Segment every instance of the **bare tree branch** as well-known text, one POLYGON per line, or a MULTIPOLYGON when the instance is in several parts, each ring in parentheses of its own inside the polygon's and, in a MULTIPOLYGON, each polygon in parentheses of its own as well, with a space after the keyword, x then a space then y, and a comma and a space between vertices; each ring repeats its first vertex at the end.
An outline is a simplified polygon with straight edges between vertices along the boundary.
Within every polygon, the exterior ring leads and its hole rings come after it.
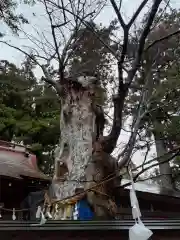
POLYGON ((153 31, 161 20, 163 19, 163 15, 166 11, 167 7, 168 8, 170 0, 167 1, 167 2, 164 0, 164 1, 166 4, 162 12, 158 18, 158 21, 157 19, 154 25, 151 29, 151 31, 153 31))
POLYGON ((119 10, 115 1, 114 0, 110 0, 111 3, 117 16, 120 23, 123 29, 125 29, 127 26, 124 21, 119 10))
POLYGON ((67 20, 66 17, 66 13, 64 9, 65 7, 64 6, 64 2, 65 1, 61 0, 61 3, 63 8, 63 12, 64 22, 68 21, 67 20))
POLYGON ((140 4, 138 8, 131 19, 127 25, 129 29, 135 21, 138 16, 148 1, 149 0, 143 0, 141 4, 140 4))
MULTIPOLYGON (((130 22, 129 26, 125 24, 114 0, 110 0, 113 7, 115 11, 121 25, 124 31, 123 47, 122 48, 121 56, 118 62, 118 69, 119 79, 118 94, 116 97, 116 101, 114 101, 114 119, 112 129, 109 136, 105 137, 103 145, 106 152, 111 153, 115 147, 116 144, 121 131, 122 123, 122 113, 124 105, 125 98, 128 92, 129 87, 139 67, 146 39, 148 35, 155 16, 160 4, 162 0, 155 0, 153 4, 146 24, 140 38, 136 56, 131 69, 129 70, 127 79, 127 83, 123 83, 123 67, 125 56, 127 52, 128 39, 129 29, 147 2, 148 1, 143 1, 135 13, 130 22)), ((128 146, 132 149, 136 138, 139 121, 139 119, 136 123, 136 130, 131 137, 128 146)), ((128 161, 128 157, 132 154, 130 153, 123 158, 122 163, 122 167, 128 161)))
MULTIPOLYGON (((55 47, 56 53, 58 58, 59 64, 59 71, 61 75, 61 79, 63 79, 63 69, 64 67, 62 62, 61 59, 59 52, 59 49, 56 37, 55 30, 55 25, 54 27, 53 22, 51 14, 48 9, 48 7, 46 1, 47 0, 43 0, 45 6, 46 12, 49 18, 51 29, 53 39, 55 47)), ((66 18, 65 21, 64 23, 66 23, 66 18)), ((63 0, 62 0, 62 2, 63 4, 63 0)))
POLYGON ((124 102, 126 95, 126 91, 124 90, 120 96, 118 95, 113 96, 114 108, 113 123, 111 131, 109 135, 105 137, 102 143, 103 148, 105 152, 110 153, 114 150, 115 146, 116 146, 117 140, 119 137, 120 132, 122 128, 122 116, 123 112, 124 102))
POLYGON ((147 22, 142 33, 140 37, 138 48, 136 54, 135 59, 132 66, 131 70, 130 70, 128 75, 128 79, 127 81, 129 85, 130 85, 140 65, 141 59, 143 52, 146 39, 150 31, 152 23, 153 23, 155 16, 158 10, 159 6, 162 1, 163 0, 154 0, 154 2, 152 6, 151 10, 149 14, 147 22))
POLYGON ((149 112, 150 102, 150 97, 152 93, 152 85, 151 72, 151 68, 155 63, 155 61, 159 55, 159 53, 157 53, 153 62, 152 66, 148 67, 148 69, 146 69, 146 74, 145 76, 144 71, 142 72, 143 76, 145 82, 144 89, 142 89, 142 93, 137 110, 137 114, 133 120, 132 129, 133 129, 127 145, 126 144, 126 148, 119 154, 118 159, 122 157, 122 159, 119 164, 119 166, 122 166, 130 161, 130 159, 136 140, 140 124, 145 115, 149 112))
MULTIPOLYGON (((2 43, 8 46, 17 50, 22 53, 26 56, 27 56, 36 64, 41 68, 46 78, 44 80, 48 83, 52 85, 56 90, 59 95, 61 95, 62 91, 60 84, 56 81, 52 79, 52 78, 49 74, 46 68, 48 66, 39 63, 34 56, 35 55, 32 55, 26 52, 20 48, 6 42, 2 41, 0 41, 0 43, 2 43)), ((36 56, 39 58, 41 58, 41 56, 36 56)))
POLYGON ((150 150, 150 147, 148 142, 147 144, 147 148, 144 159, 142 164, 142 166, 143 164, 142 169, 144 169, 144 165, 147 159, 148 154, 150 150))
POLYGON ((172 37, 176 35, 180 34, 180 30, 178 30, 165 36, 161 38, 156 40, 149 45, 145 50, 145 53, 147 51, 155 45, 162 41, 167 40, 172 37))
MULTIPOLYGON (((114 107, 114 119, 111 133, 109 135, 106 139, 105 147, 106 146, 109 146, 108 148, 106 147, 104 151, 110 151, 110 147, 111 145, 111 151, 113 148, 112 143, 116 143, 118 139, 121 130, 122 112, 123 107, 125 98, 128 91, 128 89, 127 85, 123 84, 122 69, 122 65, 124 61, 125 55, 127 50, 128 34, 127 29, 126 31, 126 26, 123 25, 124 31, 124 40, 122 54, 121 53, 121 58, 118 64, 119 76, 119 87, 118 91, 119 99, 118 105, 121 101, 121 105, 117 108, 114 107), (123 95, 123 100, 122 98, 123 95)), ((128 86, 130 85, 137 70, 138 70, 146 39, 148 35, 156 13, 161 2, 160 0, 156 0, 158 1, 154 1, 147 23, 143 31, 139 41, 139 45, 136 56, 132 68, 129 72, 128 77, 128 86)), ((123 151, 123 155, 125 154, 120 164, 122 168, 129 160, 136 138, 136 137, 140 122, 145 113, 140 113, 139 111, 138 115, 139 115, 136 121, 134 131, 133 131, 128 144, 125 151, 123 151)), ((144 0, 142 4, 138 9, 138 10, 136 14, 140 12, 138 11, 144 6, 146 2, 144 0)), ((118 6, 114 5, 115 11, 117 11, 116 7, 118 6)), ((114 1, 110 1, 113 3, 114 4, 114 1)))
POLYGON ((119 3, 119 12, 121 10, 122 2, 122 0, 120 0, 119 3))
MULTIPOLYGON (((136 138, 138 131, 140 123, 143 117, 145 116, 146 112, 145 110, 142 114, 141 107, 139 111, 138 110, 138 115, 134 125, 134 129, 129 140, 127 146, 126 144, 126 148, 123 151, 118 157, 121 158, 119 157, 123 156, 122 160, 120 161, 119 165, 120 169, 122 167, 130 161, 130 157, 132 153, 136 139, 136 138)), ((144 99, 142 102, 142 108, 144 104, 144 99)))
MULTIPOLYGON (((117 58, 117 54, 116 53, 111 47, 112 46, 110 46, 102 40, 102 39, 96 32, 93 27, 84 20, 86 19, 84 19, 80 16, 79 16, 71 11, 72 10, 66 9, 65 10, 65 11, 71 14, 73 15, 71 16, 75 15, 83 24, 88 29, 92 32, 103 45, 108 49, 110 53, 117 58)), ((52 4, 58 8, 62 10, 62 6, 60 6, 50 0, 47 0, 52 4)), ((94 12, 90 13, 93 14, 93 13, 94 12)))
MULTIPOLYGON (((163 164, 167 162, 168 162, 174 158, 178 155, 180 154, 180 150, 178 149, 176 153, 171 155, 170 157, 162 161, 151 165, 145 168, 143 168, 139 173, 138 172, 134 178, 134 181, 136 181, 136 179, 146 171, 152 168, 153 167, 160 165, 158 164, 163 164)), ((160 156, 160 158, 164 157, 165 156, 160 156)), ((170 152, 167 153, 170 154, 170 152)), ((157 159, 158 161, 158 158, 157 159)))

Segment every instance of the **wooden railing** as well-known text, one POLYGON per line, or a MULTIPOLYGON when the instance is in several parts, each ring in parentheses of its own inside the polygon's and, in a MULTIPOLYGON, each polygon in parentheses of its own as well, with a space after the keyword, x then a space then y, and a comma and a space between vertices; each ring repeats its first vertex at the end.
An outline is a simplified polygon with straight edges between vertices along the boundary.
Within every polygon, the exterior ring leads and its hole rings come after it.
MULTIPOLYGON (((167 211, 161 211, 157 210, 155 211, 145 210, 141 210, 142 218, 145 219, 169 219, 180 218, 180 212, 176 211, 177 212, 167 211)), ((132 210, 129 208, 120 208, 117 214, 116 220, 117 219, 132 219, 132 210)))

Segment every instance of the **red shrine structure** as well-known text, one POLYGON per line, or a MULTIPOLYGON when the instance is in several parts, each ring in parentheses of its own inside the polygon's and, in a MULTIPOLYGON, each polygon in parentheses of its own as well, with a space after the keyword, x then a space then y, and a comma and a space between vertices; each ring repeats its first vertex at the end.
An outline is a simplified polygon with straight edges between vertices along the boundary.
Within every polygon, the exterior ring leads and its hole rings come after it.
POLYGON ((25 147, 21 145, 16 144, 3 141, 0 140, 0 201, 1 219, 4 220, 8 219, 8 220, 12 219, 12 213, 9 209, 20 209, 20 205, 23 200, 29 193, 40 190, 46 187, 50 183, 50 178, 44 174, 38 169, 36 156, 30 152, 30 150, 25 147))

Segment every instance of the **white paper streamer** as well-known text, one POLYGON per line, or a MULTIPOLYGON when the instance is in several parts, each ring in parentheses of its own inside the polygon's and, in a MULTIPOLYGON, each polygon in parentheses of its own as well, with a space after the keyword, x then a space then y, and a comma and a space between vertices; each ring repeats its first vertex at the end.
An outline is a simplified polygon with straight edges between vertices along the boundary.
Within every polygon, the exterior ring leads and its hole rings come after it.
POLYGON ((36 218, 39 219, 40 219, 41 215, 41 206, 38 206, 36 214, 36 218))
POLYGON ((39 225, 41 225, 45 224, 47 220, 44 215, 42 211, 41 212, 41 220, 39 225))
MULTIPOLYGON (((39 226, 45 224, 47 220, 45 217, 45 216, 42 210, 40 212, 40 216, 41 220, 40 218, 40 223, 36 224, 31 224, 31 226, 39 226)), ((40 209, 40 208, 39 207, 39 209, 40 209)), ((39 215, 39 212, 38 213, 39 215)))
POLYGON ((15 209, 14 207, 13 209, 12 220, 16 220, 15 209))
POLYGON ((131 180, 132 188, 130 191, 130 198, 132 210, 132 214, 134 221, 135 219, 135 224, 129 230, 129 240, 147 240, 152 236, 153 232, 146 227, 145 226, 142 222, 140 218, 141 216, 141 214, 138 201, 135 190, 135 187, 131 170, 129 170, 130 180, 131 180))

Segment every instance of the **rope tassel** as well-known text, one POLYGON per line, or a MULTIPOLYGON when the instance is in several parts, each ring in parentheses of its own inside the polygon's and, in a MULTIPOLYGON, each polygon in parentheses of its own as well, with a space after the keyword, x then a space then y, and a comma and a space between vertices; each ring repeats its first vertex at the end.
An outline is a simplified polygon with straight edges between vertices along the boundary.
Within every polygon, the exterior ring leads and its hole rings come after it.
POLYGON ((41 225, 45 224, 47 220, 46 219, 42 211, 41 212, 41 218, 39 226, 40 225, 41 225))
POLYGON ((39 219, 41 216, 41 206, 38 206, 36 214, 36 218, 39 219))
POLYGON ((12 220, 15 221, 16 220, 15 209, 14 207, 13 209, 12 220))

